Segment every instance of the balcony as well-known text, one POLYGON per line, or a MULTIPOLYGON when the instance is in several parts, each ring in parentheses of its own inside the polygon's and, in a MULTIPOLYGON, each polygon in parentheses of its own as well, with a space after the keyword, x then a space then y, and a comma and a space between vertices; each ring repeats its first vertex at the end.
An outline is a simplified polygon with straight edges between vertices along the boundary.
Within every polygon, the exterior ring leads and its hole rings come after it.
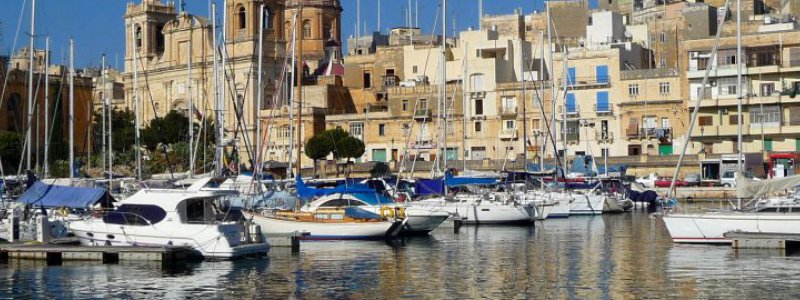
POLYGON ((518 131, 515 129, 504 129, 506 130, 501 130, 499 133, 499 138, 502 139, 517 139, 518 135, 518 131))
POLYGON ((613 113, 613 109, 611 104, 606 104, 598 106, 598 104, 594 104, 594 111, 599 115, 609 115, 613 113))
MULTIPOLYGON (((579 109, 580 111, 579 105, 576 104, 574 107, 566 107, 566 113, 567 117, 578 117, 579 115, 579 109)), ((558 109, 558 113, 563 114, 564 114, 565 107, 563 106, 559 106, 558 109)))
POLYGON ((611 132, 605 131, 607 132, 598 131, 597 133, 596 131, 596 135, 595 139, 598 141, 605 142, 612 142, 614 139, 613 132, 611 132))
POLYGON ((719 127, 715 125, 709 125, 707 126, 696 126, 691 133, 692 137, 713 137, 718 136, 719 131, 719 127))
POLYGON ((416 109, 414 113, 414 119, 420 121, 422 121, 431 120, 432 112, 432 110, 428 109, 416 109))
POLYGON ((399 82, 399 77, 392 75, 384 75, 382 81, 382 85, 384 89, 391 87, 393 87, 398 86, 399 82))
POLYGON ((409 147, 411 149, 435 149, 436 147, 436 142, 430 139, 420 139, 422 140, 414 141, 410 142, 409 147))
POLYGON ((628 128, 626 131, 626 137, 629 139, 658 139, 667 142, 673 140, 673 132, 672 128, 628 128))
POLYGON ((508 118, 514 118, 517 116, 518 112, 518 108, 515 106, 511 107, 507 106, 503 106, 502 108, 501 106, 500 113, 501 117, 508 118))
MULTIPOLYGON (((567 81, 567 87, 569 90, 586 89, 603 88, 607 88, 611 86, 610 82, 610 78, 584 77, 579 77, 567 81)), ((564 86, 564 79, 560 79, 558 84, 559 88, 564 86)))

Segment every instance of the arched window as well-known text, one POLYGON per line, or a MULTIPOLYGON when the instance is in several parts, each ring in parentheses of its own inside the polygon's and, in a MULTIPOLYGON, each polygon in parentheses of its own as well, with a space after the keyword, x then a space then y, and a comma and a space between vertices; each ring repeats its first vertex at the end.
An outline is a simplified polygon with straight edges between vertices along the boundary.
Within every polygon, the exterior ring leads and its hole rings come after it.
POLYGON ((470 77, 470 81, 472 89, 473 93, 474 92, 484 91, 484 74, 476 73, 478 74, 472 74, 470 77))
POLYGON ((238 29, 245 29, 246 27, 246 11, 244 7, 240 7, 238 10, 238 29))
POLYGON ((135 29, 135 38, 136 48, 138 49, 142 47, 142 30, 141 26, 136 26, 135 29))
POLYGON ((22 111, 20 106, 21 102, 21 96, 17 93, 13 93, 7 100, 7 129, 9 131, 16 132, 20 128, 22 128, 22 111))
POLYGON ((287 40, 291 40, 292 39, 292 35, 293 29, 292 24, 290 21, 286 21, 284 25, 285 34, 284 38, 287 40))
POLYGON ((156 51, 159 52, 163 52, 165 47, 165 37, 163 32, 164 28, 164 25, 158 25, 156 28, 156 51))
POLYGON ((304 20, 303 23, 303 37, 306 38, 311 38, 311 24, 310 20, 304 20))

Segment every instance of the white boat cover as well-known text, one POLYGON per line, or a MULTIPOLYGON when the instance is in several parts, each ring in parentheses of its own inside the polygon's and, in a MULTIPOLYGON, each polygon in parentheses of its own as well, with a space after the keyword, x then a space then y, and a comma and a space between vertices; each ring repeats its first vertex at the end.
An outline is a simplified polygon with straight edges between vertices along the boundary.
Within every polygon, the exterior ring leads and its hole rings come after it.
POLYGON ((790 190, 799 185, 800 185, 800 175, 756 181, 748 179, 741 173, 736 173, 736 192, 738 198, 747 199, 756 199, 768 196, 772 193, 781 191, 790 190))

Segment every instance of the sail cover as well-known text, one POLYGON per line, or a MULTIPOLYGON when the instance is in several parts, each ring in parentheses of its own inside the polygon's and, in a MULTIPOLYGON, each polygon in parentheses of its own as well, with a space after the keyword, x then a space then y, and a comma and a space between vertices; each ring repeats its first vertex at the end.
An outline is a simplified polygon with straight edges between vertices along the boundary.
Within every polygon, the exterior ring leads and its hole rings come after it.
POLYGON ((308 187, 299 175, 296 178, 297 192, 298 196, 305 199, 341 193, 343 194, 352 193, 377 193, 374 189, 369 188, 366 184, 355 184, 350 186, 343 184, 339 185, 334 188, 316 188, 308 187))
POLYGON ((90 208, 96 204, 101 203, 105 206, 109 207, 114 200, 105 189, 95 188, 72 187, 46 184, 38 180, 33 186, 23 193, 17 201, 24 204, 36 207, 53 208, 59 208, 64 207, 74 209, 81 209, 90 208))
POLYGON ((489 185, 497 183, 497 178, 491 177, 453 177, 452 172, 446 172, 444 181, 447 186, 452 187, 462 186, 469 185, 489 185))
POLYGON ((757 181, 747 179, 743 173, 736 173, 736 186, 737 198, 752 199, 761 198, 767 196, 771 193, 787 190, 791 190, 800 184, 800 175, 797 175, 789 177, 769 179, 757 181))

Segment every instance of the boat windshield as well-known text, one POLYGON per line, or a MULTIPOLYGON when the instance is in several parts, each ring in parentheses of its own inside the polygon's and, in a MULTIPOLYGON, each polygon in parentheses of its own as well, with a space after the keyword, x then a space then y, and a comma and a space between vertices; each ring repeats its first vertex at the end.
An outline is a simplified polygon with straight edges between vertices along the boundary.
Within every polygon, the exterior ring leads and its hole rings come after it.
POLYGON ((153 205, 123 204, 114 211, 110 211, 104 215, 103 219, 105 223, 113 224, 128 225, 142 226, 156 224, 162 221, 166 216, 166 212, 161 207, 153 205))

